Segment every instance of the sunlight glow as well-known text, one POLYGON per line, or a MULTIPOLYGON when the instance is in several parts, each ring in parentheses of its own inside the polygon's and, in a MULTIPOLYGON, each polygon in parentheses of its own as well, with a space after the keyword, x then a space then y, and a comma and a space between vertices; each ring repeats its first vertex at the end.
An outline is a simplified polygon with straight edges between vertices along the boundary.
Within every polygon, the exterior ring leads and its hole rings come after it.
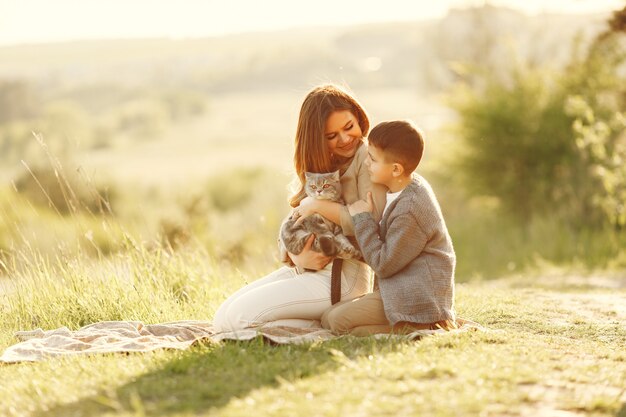
POLYGON ((480 6, 486 4, 510 7, 529 14, 548 13, 590 13, 605 12, 624 7, 624 0, 552 0, 548 2, 541 0, 443 0, 436 2, 428 0, 389 0, 384 2, 356 0, 319 0, 315 2, 305 2, 285 0, 233 0, 228 2, 211 0, 160 1, 140 0, 125 1, 121 0, 4 0, 0 5, 0 45, 106 38, 126 38, 167 37, 176 39, 193 37, 214 36, 243 32, 278 30, 309 26, 332 26, 374 22, 417 20, 443 17, 451 7, 480 6))

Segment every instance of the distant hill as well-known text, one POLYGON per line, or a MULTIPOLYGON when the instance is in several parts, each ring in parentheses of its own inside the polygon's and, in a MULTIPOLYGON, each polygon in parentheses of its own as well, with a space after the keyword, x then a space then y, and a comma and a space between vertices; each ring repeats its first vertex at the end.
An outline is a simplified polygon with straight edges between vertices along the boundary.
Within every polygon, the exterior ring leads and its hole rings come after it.
POLYGON ((31 81, 50 94, 68 89, 83 88, 112 84, 134 88, 153 85, 179 87, 205 92, 218 92, 279 89, 284 91, 305 90, 311 85, 324 81, 346 82, 354 88, 401 87, 423 92, 437 91, 449 84, 454 77, 449 68, 452 61, 486 62, 496 67, 510 60, 512 48, 533 62, 561 64, 569 54, 572 39, 578 32, 588 37, 602 28, 606 16, 548 15, 529 17, 510 9, 486 6, 481 8, 454 9, 443 19, 343 27, 325 27, 273 32, 253 33, 198 39, 182 39, 108 40, 4 47, 0 48, 0 79, 23 79, 31 81))

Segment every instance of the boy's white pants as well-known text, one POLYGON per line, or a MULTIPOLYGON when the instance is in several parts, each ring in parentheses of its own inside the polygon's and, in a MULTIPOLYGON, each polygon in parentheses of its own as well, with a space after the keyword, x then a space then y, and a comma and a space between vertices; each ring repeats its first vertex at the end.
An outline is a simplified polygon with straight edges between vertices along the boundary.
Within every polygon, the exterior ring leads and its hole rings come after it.
MULTIPOLYGON (((318 325, 322 315, 331 305, 330 296, 332 262, 321 270, 297 274, 295 268, 283 267, 233 293, 218 309, 213 320, 213 325, 217 331, 233 331, 261 325, 282 325, 298 327, 308 327, 318 325)), ((370 279, 370 269, 365 263, 353 260, 344 260, 342 270, 342 300, 354 299, 368 292, 370 279)))

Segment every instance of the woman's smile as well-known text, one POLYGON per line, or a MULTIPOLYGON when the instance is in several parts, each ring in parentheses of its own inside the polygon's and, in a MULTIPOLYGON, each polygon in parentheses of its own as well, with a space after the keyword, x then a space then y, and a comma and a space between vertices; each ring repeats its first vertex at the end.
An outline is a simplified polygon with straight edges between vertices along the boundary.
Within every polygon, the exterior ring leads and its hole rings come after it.
POLYGON ((358 139, 354 138, 352 138, 350 142, 344 145, 338 146, 337 145, 337 149, 339 149, 345 152, 353 150, 356 146, 358 142, 358 139))
POLYGON ((327 140, 329 150, 331 153, 344 158, 350 158, 354 155, 363 135, 357 118, 350 110, 339 110, 332 113, 328 118, 325 128, 325 137, 327 140))

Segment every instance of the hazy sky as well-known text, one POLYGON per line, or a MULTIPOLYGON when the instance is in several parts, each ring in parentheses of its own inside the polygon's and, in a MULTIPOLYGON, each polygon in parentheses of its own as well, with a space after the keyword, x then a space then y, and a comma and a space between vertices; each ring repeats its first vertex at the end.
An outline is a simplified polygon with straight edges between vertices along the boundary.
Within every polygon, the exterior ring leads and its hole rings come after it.
POLYGON ((100 38, 157 37, 190 37, 209 36, 240 32, 272 30, 306 26, 337 25, 371 22, 423 19, 444 16, 448 8, 484 4, 503 5, 518 9, 528 14, 547 12, 589 13, 609 11, 624 7, 626 0, 384 0, 195 0, 0 0, 0 45, 100 38))

